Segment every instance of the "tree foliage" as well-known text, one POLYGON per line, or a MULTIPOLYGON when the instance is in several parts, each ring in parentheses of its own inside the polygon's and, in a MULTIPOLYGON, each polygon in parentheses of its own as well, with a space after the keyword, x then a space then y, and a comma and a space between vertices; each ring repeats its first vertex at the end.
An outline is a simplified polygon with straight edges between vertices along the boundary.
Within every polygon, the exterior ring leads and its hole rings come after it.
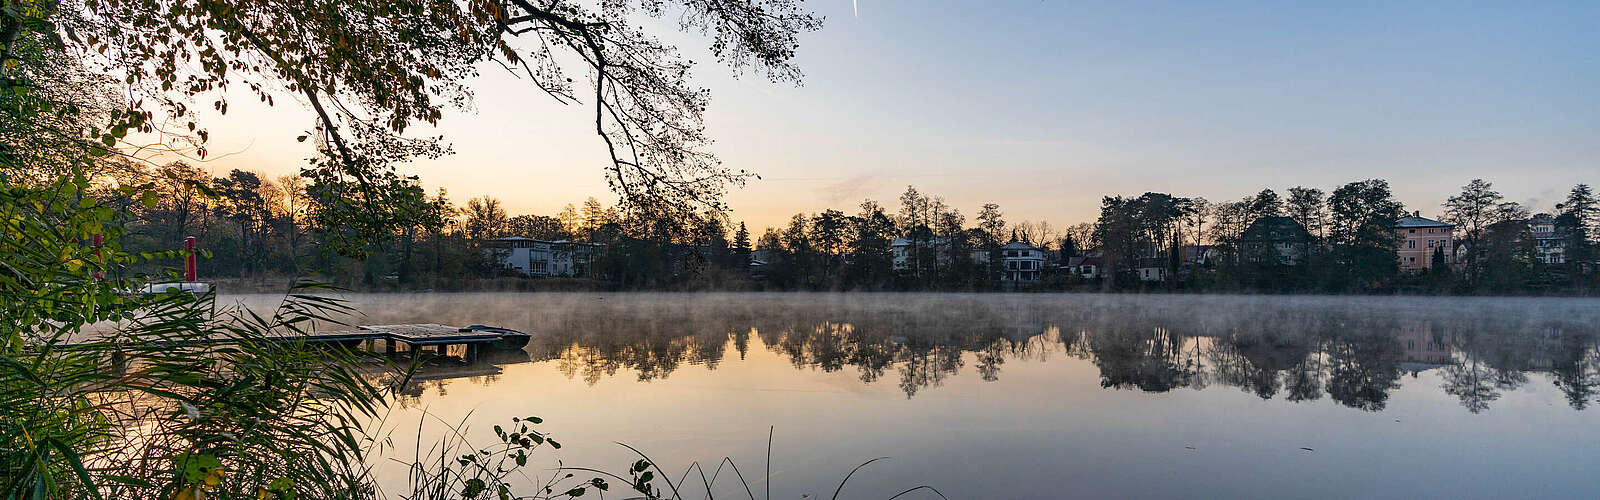
POLYGON ((253 2, 158 0, 34 0, 20 4, 24 16, 5 15, 4 62, 16 58, 17 25, 38 22, 37 43, 51 43, 83 61, 91 73, 116 74, 130 91, 125 123, 96 134, 114 143, 128 128, 155 133, 157 120, 182 127, 173 133, 192 143, 203 157, 209 133, 195 118, 201 105, 226 114, 229 104, 223 90, 243 86, 268 106, 287 94, 304 102, 318 115, 318 130, 286 133, 315 136, 325 157, 320 166, 355 180, 376 205, 393 185, 384 176, 400 160, 439 153, 434 139, 412 140, 399 136, 415 123, 437 124, 446 108, 467 106, 473 94, 465 84, 485 64, 499 64, 529 80, 531 94, 565 103, 586 101, 594 108, 593 128, 605 143, 612 162, 606 167, 607 179, 629 209, 678 214, 703 208, 722 209, 720 197, 729 186, 741 184, 750 173, 724 167, 709 153, 701 119, 710 94, 688 81, 691 62, 636 22, 642 17, 674 19, 681 30, 706 35, 715 58, 737 71, 751 70, 777 82, 797 82, 801 73, 792 63, 801 33, 818 29, 822 23, 791 0, 627 1, 592 4, 577 1, 483 0, 452 2, 397 0, 253 2), (579 90, 568 74, 588 73, 587 90, 579 90))

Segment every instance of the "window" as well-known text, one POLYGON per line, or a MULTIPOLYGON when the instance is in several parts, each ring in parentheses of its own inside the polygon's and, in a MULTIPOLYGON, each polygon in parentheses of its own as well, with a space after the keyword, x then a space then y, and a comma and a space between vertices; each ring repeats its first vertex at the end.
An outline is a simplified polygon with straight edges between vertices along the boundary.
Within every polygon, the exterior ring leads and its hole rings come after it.
POLYGON ((1413 264, 1415 264, 1416 260, 1415 257, 1409 257, 1408 259, 1408 263, 1413 264))
POLYGON ((1412 229, 1408 230, 1408 233, 1414 233, 1416 232, 1415 229, 1412 229))
POLYGON ((1435 246, 1435 240, 1431 240, 1431 239, 1427 241, 1429 249, 1435 246))
POLYGON ((1408 245, 1408 249, 1412 249, 1416 248, 1415 243, 1416 240, 1409 240, 1407 241, 1408 245))

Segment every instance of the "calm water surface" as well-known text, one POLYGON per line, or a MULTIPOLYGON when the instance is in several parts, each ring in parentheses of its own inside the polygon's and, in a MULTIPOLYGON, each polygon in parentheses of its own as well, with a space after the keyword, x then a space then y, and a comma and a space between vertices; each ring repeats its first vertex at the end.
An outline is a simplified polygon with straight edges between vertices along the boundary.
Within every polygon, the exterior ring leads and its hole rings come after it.
MULTIPOLYGON (((934 486, 952 498, 1250 497, 1262 498, 1596 498, 1600 491, 1600 301, 1592 299, 1372 298, 1189 296, 826 294, 415 294, 348 296, 368 324, 413 322, 497 324, 537 334, 525 352, 471 364, 430 366, 388 420, 397 442, 414 441, 420 421, 426 442, 444 431, 439 422, 463 422, 486 443, 494 439, 489 427, 515 416, 539 415, 566 446, 546 458, 621 472, 636 458, 616 441, 639 447, 672 472, 731 456, 761 498, 768 428, 772 426, 772 498, 828 498, 849 469, 870 458, 887 456, 852 477, 842 498, 885 498, 914 485, 934 486)), ((724 478, 713 489, 723 498, 745 497, 743 487, 724 478)))

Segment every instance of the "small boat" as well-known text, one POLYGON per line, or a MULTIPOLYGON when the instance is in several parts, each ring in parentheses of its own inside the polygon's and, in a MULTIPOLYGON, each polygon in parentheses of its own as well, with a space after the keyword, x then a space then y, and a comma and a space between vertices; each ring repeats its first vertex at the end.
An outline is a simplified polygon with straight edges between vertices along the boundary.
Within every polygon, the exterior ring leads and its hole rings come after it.
POLYGON ((507 328, 491 326, 479 324, 473 324, 462 328, 458 331, 465 332, 474 332, 493 333, 500 334, 500 340, 493 345, 494 349, 511 350, 519 350, 524 348, 531 340, 531 335, 523 332, 507 328))

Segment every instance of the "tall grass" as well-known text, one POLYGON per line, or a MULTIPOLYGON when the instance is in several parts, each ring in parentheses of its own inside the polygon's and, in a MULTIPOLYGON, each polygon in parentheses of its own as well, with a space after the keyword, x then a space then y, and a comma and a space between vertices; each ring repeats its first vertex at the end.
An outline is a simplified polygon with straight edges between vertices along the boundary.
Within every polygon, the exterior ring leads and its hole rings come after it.
POLYGON ((356 373, 358 353, 283 341, 345 311, 342 303, 316 294, 321 286, 304 282, 295 286, 276 309, 265 315, 244 309, 217 311, 210 297, 181 293, 149 295, 131 293, 152 277, 119 275, 129 262, 176 259, 177 253, 131 255, 118 251, 118 212, 88 195, 88 181, 79 175, 37 187, 3 185, 1 192, 0 295, 4 300, 4 321, 0 327, 0 491, 2 498, 201 498, 224 491, 221 496, 355 498, 371 497, 361 424, 376 418, 394 388, 375 385, 356 373), (87 245, 95 235, 104 237, 104 246, 87 245))

